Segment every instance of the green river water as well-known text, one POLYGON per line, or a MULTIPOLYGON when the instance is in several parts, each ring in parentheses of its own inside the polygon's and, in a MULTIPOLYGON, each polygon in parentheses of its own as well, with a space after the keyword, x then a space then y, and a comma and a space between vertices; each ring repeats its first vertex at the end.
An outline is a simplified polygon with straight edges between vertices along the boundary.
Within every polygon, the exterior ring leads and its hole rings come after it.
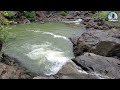
POLYGON ((81 34, 84 32, 84 28, 73 25, 69 25, 61 23, 49 22, 44 24, 37 23, 33 23, 29 25, 22 25, 10 26, 10 29, 7 30, 12 33, 13 33, 14 37, 14 38, 8 40, 4 45, 3 51, 8 55, 17 59, 21 64, 32 72, 39 74, 49 75, 56 74, 61 68, 65 63, 70 61, 70 59, 74 58, 73 49, 73 48, 72 44, 68 38, 78 34, 80 35, 81 34))

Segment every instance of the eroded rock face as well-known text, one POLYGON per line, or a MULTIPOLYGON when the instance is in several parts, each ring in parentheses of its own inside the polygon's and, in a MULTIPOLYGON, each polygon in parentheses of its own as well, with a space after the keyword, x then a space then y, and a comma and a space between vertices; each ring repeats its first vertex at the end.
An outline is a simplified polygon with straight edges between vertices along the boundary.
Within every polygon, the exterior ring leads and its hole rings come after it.
POLYGON ((89 73, 94 72, 98 73, 102 75, 118 79, 119 77, 120 79, 120 61, 117 59, 111 57, 107 57, 101 56, 91 53, 84 53, 84 55, 79 56, 74 59, 73 61, 84 70, 89 73))
POLYGON ((120 51, 119 53, 120 47, 120 31, 118 30, 110 30, 106 31, 100 30, 88 30, 88 31, 84 33, 79 37, 74 37, 70 39, 72 41, 73 45, 73 49, 75 56, 77 56, 81 55, 85 52, 90 52, 100 55, 105 56, 109 56, 111 57, 116 56, 120 58, 120 51))

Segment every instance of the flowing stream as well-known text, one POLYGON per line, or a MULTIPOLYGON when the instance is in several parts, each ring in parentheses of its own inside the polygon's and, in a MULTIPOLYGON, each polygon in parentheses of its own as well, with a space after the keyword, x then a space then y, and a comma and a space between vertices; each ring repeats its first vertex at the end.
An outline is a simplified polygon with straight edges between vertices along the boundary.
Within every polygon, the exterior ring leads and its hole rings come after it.
POLYGON ((32 72, 39 74, 50 75, 56 74, 61 68, 65 63, 70 61, 70 59, 74 58, 73 49, 72 43, 70 42, 69 37, 71 37, 78 34, 80 35, 81 34, 84 32, 84 28, 73 25, 69 25, 61 23, 49 22, 50 23, 41 24, 37 23, 33 23, 29 25, 24 25, 10 26, 10 29, 7 30, 13 34, 13 38, 9 39, 4 45, 4 47, 3 51, 8 55, 17 59, 21 64, 32 72))

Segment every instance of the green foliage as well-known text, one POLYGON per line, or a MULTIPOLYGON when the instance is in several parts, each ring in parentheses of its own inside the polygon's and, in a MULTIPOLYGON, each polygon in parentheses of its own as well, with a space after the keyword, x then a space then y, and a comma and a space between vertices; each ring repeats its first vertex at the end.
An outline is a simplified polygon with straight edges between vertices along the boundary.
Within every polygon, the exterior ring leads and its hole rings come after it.
POLYGON ((8 29, 8 27, 2 26, 0 28, 0 40, 3 42, 7 42, 9 38, 11 38, 13 36, 12 33, 9 32, 5 29, 8 29))
POLYGON ((7 19, 2 15, 2 10, 0 13, 0 24, 3 25, 8 25, 12 23, 14 22, 12 21, 10 21, 7 19))
POLYGON ((16 14, 15 11, 3 11, 1 12, 3 16, 7 17, 11 17, 15 15, 16 14))
POLYGON ((31 12, 27 11, 24 11, 24 13, 25 17, 26 17, 30 20, 35 20, 36 16, 36 15, 35 11, 29 11, 31 12))
POLYGON ((96 13, 93 17, 94 20, 98 19, 103 20, 107 20, 107 18, 108 14, 112 11, 103 11, 96 13))
POLYGON ((12 21, 10 21, 6 19, 2 19, 4 20, 0 20, 0 24, 4 25, 8 25, 14 22, 12 21))
POLYGON ((67 16, 68 12, 67 14, 67 11, 62 11, 61 10, 60 15, 65 16, 67 16))

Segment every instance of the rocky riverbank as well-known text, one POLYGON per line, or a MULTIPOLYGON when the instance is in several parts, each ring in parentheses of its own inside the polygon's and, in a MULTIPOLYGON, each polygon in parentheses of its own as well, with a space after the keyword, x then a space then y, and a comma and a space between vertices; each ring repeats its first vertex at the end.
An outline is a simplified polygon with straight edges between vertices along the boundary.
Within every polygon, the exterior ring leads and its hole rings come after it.
POLYGON ((120 33, 119 28, 112 28, 111 26, 107 25, 104 24, 104 21, 102 25, 97 25, 102 21, 97 21, 94 23, 90 23, 89 19, 88 21, 83 22, 83 24, 86 23, 86 29, 87 29, 85 33, 83 33, 80 37, 79 35, 72 38, 70 38, 70 39, 73 44, 73 50, 75 57, 72 61, 77 65, 87 72, 89 73, 94 72, 96 72, 100 74, 101 75, 107 76, 115 79, 119 79, 120 77, 120 66, 119 68, 120 62, 120 33))
MULTIPOLYGON (((120 62, 120 37, 120 33, 119 28, 115 27, 115 26, 113 27, 110 25, 101 20, 94 20, 90 17, 95 13, 93 12, 85 12, 78 16, 83 16, 82 21, 83 19, 82 23, 86 28, 86 32, 81 35, 76 36, 71 38, 70 39, 73 44, 73 50, 75 57, 76 58, 72 59, 73 62, 67 64, 63 66, 63 67, 55 76, 60 79, 119 79, 120 77, 120 66, 119 68, 120 62)), ((37 77, 34 79, 39 79, 42 77, 37 77)))
MULTIPOLYGON (((60 21, 66 19, 76 19, 81 18, 83 21, 80 23, 86 27, 86 32, 81 35, 76 36, 71 38, 70 39, 73 44, 73 53, 74 51, 75 58, 70 61, 72 62, 69 62, 63 66, 63 67, 56 75, 48 76, 40 76, 32 73, 27 70, 23 67, 22 68, 19 62, 13 58, 10 58, 10 57, 1 52, 2 47, 2 43, 0 41, 0 79, 119 79, 120 77, 120 33, 119 29, 114 27, 110 26, 103 21, 101 20, 93 20, 92 17, 96 12, 94 11, 70 11, 66 16, 62 16, 59 12, 55 12, 49 13, 45 11, 41 11, 43 12, 37 12, 38 17, 37 17, 36 21, 40 21, 42 23, 48 21, 60 21)), ((32 22, 25 17, 21 15, 20 17, 22 18, 21 20, 17 20, 17 23, 21 23, 26 24, 32 22)))

